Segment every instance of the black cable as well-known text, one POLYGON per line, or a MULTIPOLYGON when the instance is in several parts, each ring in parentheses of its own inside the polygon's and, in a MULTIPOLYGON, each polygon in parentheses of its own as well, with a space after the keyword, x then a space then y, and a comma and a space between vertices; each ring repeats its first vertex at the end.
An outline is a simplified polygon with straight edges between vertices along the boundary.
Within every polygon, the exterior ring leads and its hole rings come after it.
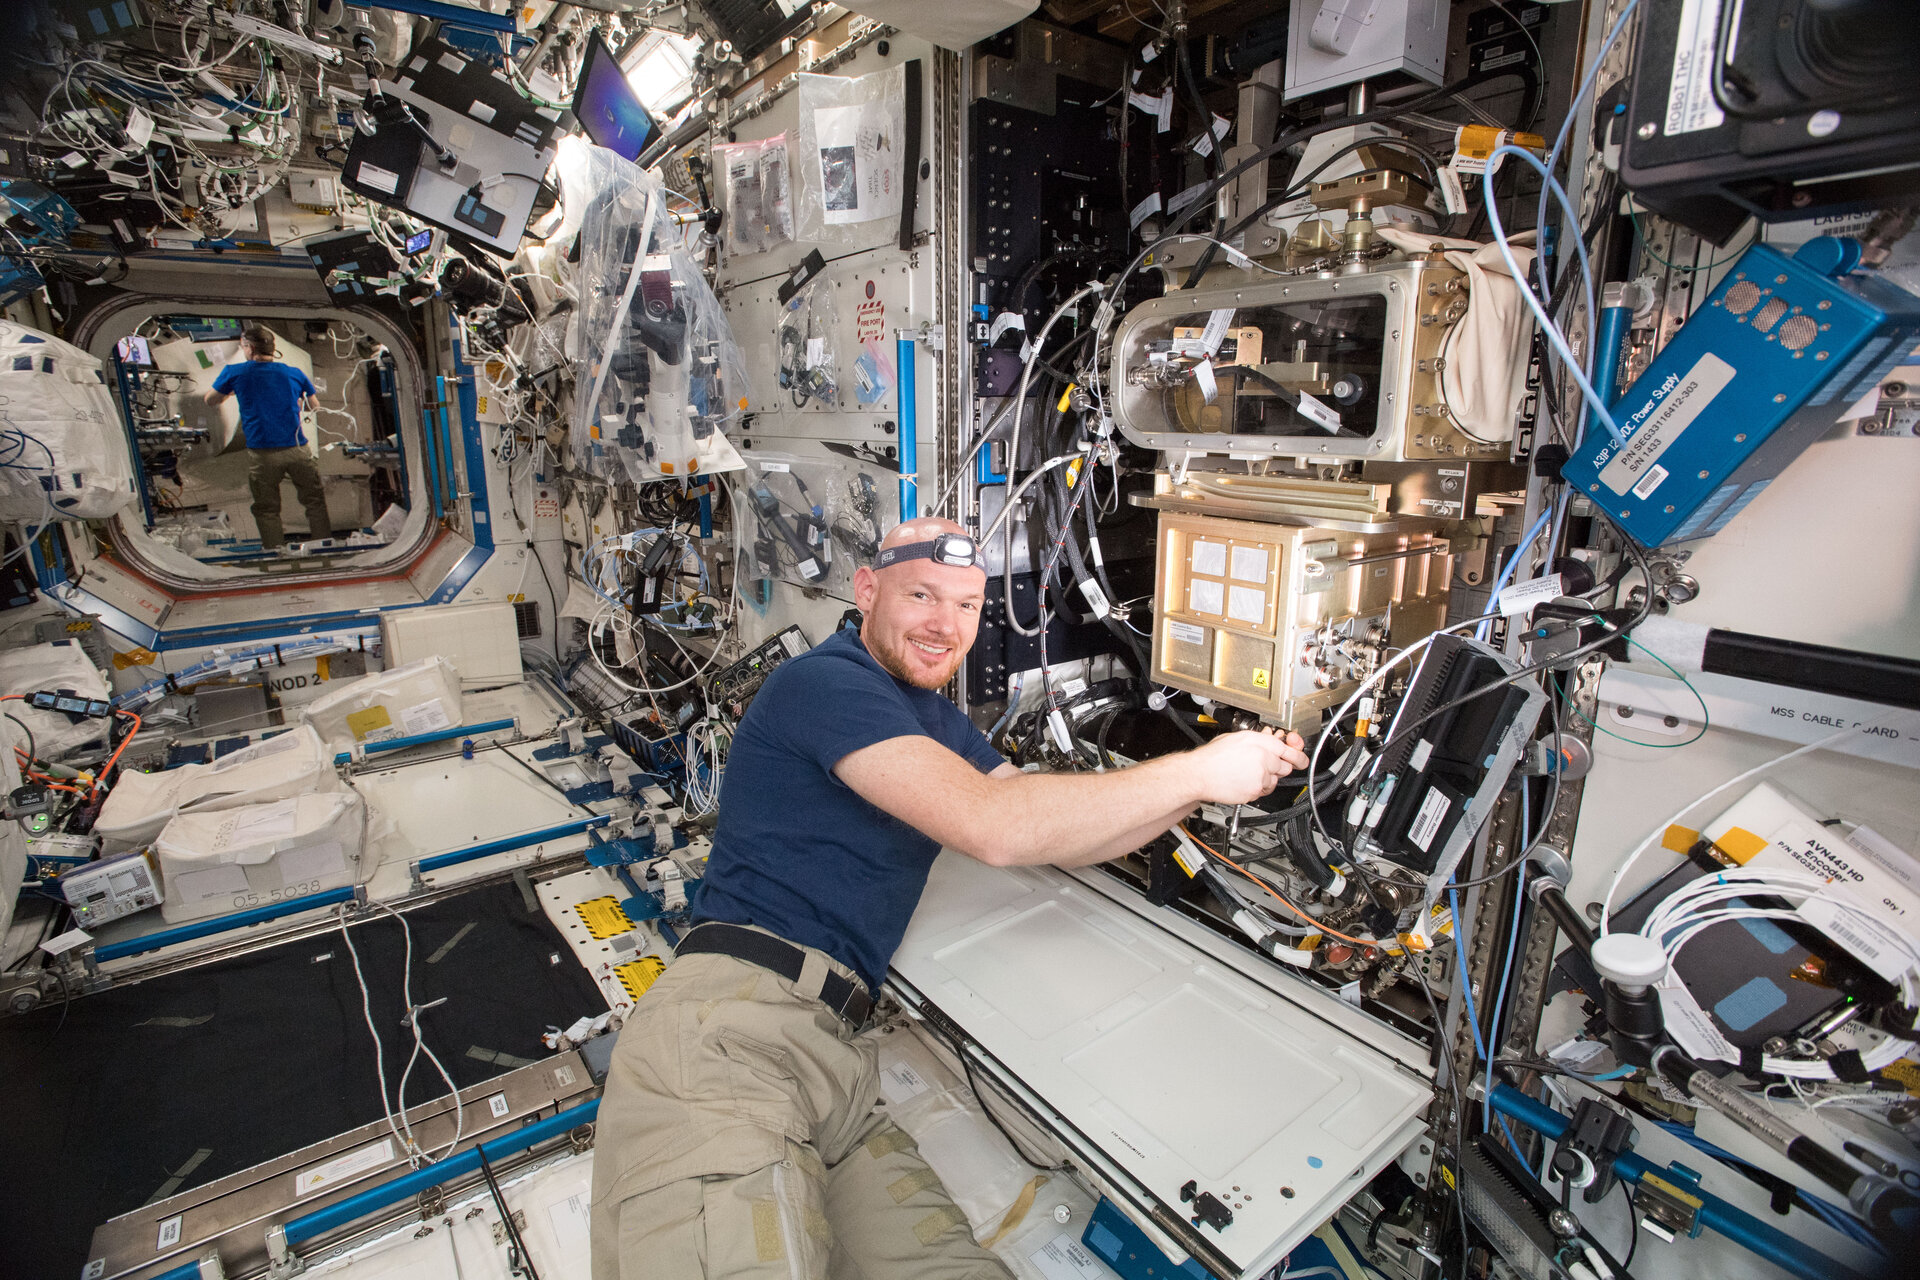
POLYGON ((497 1209, 501 1216, 509 1245, 509 1266, 513 1276, 525 1275, 530 1280, 539 1280, 539 1274, 526 1248, 511 1210, 495 1177, 482 1145, 476 1145, 474 1149, 480 1167, 497 1209))
POLYGON ((1033 1167, 1048 1172, 1061 1172, 1067 1168, 1067 1164, 1047 1164, 1032 1158, 988 1105, 973 1073, 972 1066, 957 1036, 932 1019, 927 1019, 924 1024, 935 1030, 951 1047, 962 1067, 964 1076, 982 1111, 1019 1157, 1033 1167))
POLYGON ((31 729, 23 722, 14 717, 9 713, 0 713, 19 727, 26 736, 29 765, 38 759, 36 744, 31 729))
POLYGON ((1458 1184, 1451 1193, 1458 1214, 1461 1237, 1461 1276, 1466 1275, 1469 1250, 1468 1228, 1463 1205, 1467 1170, 1464 1154, 1466 1142, 1466 1111, 1460 1094, 1451 1056, 1445 1043, 1445 1023, 1426 977, 1419 964, 1410 964, 1405 968, 1415 976, 1433 1017, 1436 1048, 1440 1053, 1455 1117, 1455 1152, 1454 1165, 1458 1184))
POLYGON ((1628 1203, 1628 1213, 1627 1222, 1629 1239, 1621 1265, 1622 1270, 1630 1269, 1637 1246, 1638 1233, 1637 1224, 1637 1208, 1634 1196, 1627 1179, 1621 1178, 1616 1181, 1628 1203))

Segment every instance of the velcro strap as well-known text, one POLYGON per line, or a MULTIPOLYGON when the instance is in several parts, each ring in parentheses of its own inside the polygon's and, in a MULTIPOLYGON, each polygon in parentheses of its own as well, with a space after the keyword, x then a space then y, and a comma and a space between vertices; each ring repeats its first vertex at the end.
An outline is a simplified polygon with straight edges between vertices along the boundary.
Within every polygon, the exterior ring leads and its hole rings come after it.
POLYGON ((1845 1083, 1856 1084, 1866 1083, 1872 1079, 1872 1073, 1865 1067, 1860 1053, 1854 1049, 1847 1049, 1832 1056, 1829 1060, 1829 1065, 1838 1080, 1845 1083))
POLYGON ((1740 1071, 1749 1077, 1757 1080, 1766 1074, 1764 1066, 1764 1049, 1756 1045, 1749 1045, 1741 1050, 1740 1071))

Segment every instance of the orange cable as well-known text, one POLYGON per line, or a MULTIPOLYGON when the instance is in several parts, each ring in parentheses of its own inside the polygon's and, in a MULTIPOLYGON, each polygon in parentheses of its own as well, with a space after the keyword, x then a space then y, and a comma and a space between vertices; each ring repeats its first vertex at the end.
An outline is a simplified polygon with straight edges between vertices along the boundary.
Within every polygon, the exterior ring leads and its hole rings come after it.
POLYGON ((1329 927, 1294 904, 1262 879, 1251 874, 1194 836, 1182 823, 1178 828, 1202 850, 1216 859, 1224 866, 1256 885, 1292 912, 1321 932, 1357 946, 1377 946, 1384 945, 1378 940, 1369 940, 1354 938, 1329 927))
POLYGON ((89 800, 93 797, 127 746, 141 730, 142 718, 136 713, 115 708, 115 714, 129 717, 133 722, 133 728, 120 743, 106 762, 95 775, 95 780, 88 794, 89 800))

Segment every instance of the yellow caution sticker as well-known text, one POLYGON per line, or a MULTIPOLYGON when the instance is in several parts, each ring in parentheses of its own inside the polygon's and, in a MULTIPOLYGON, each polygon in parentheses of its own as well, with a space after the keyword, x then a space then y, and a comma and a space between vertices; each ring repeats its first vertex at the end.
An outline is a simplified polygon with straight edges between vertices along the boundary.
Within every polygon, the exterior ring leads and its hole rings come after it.
POLYGON ((609 896, 577 904, 574 909, 594 940, 603 940, 614 935, 631 931, 635 927, 614 896, 609 896))
POLYGON ((332 655, 322 654, 316 658, 315 682, 322 682, 330 679, 330 659, 332 655))
POLYGON ((1672 852, 1684 855, 1700 840, 1700 831, 1691 828, 1676 824, 1668 826, 1662 838, 1662 846, 1672 852))
POLYGON ((1257 689, 1266 690, 1270 688, 1271 680, 1269 669, 1255 667, 1252 671, 1252 685, 1257 689))
POLYGON ((648 989, 664 970, 666 962, 657 956, 645 956, 638 960, 616 966, 613 972, 630 998, 636 1000, 648 989))
POLYGON ((1743 866, 1769 845, 1767 840, 1743 828, 1733 827, 1714 840, 1715 847, 1739 864, 1743 866))
POLYGON ((364 741, 373 733, 392 727, 392 719, 385 705, 376 705, 347 715, 345 721, 348 728, 353 734, 356 741, 364 741))

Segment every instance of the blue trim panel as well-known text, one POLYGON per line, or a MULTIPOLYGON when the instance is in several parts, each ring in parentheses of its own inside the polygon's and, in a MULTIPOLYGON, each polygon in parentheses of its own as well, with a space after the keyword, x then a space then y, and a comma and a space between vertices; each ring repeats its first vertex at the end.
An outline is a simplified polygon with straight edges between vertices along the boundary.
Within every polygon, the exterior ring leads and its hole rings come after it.
POLYGON ((190 923, 144 936, 105 944, 93 948, 92 957, 97 964, 233 930, 311 909, 355 900, 360 891, 356 885, 338 888, 190 923))
POLYGON ((452 1156, 346 1198, 330 1206, 287 1222, 282 1230, 289 1245, 304 1242, 388 1206, 411 1198, 424 1190, 479 1170, 481 1152, 491 1162, 567 1133, 595 1120, 600 1099, 594 1099, 452 1156))
POLYGON ((572 820, 530 832, 478 844, 421 859, 413 865, 418 873, 430 872, 498 853, 511 851, 547 841, 576 835, 611 823, 610 815, 597 815, 589 818, 572 820))
MULTIPOLYGON (((443 730, 368 743, 362 747, 362 755, 370 755, 468 736, 515 728, 516 721, 509 718, 453 727, 443 730)), ((340 752, 334 756, 334 764, 349 763, 352 758, 352 752, 340 752)))
POLYGON ((452 346, 456 379, 456 402, 460 418, 459 429, 465 452, 472 540, 477 547, 491 551, 495 546, 488 483, 487 454, 482 441, 477 405, 477 382, 475 369, 465 361, 456 325, 452 346))

